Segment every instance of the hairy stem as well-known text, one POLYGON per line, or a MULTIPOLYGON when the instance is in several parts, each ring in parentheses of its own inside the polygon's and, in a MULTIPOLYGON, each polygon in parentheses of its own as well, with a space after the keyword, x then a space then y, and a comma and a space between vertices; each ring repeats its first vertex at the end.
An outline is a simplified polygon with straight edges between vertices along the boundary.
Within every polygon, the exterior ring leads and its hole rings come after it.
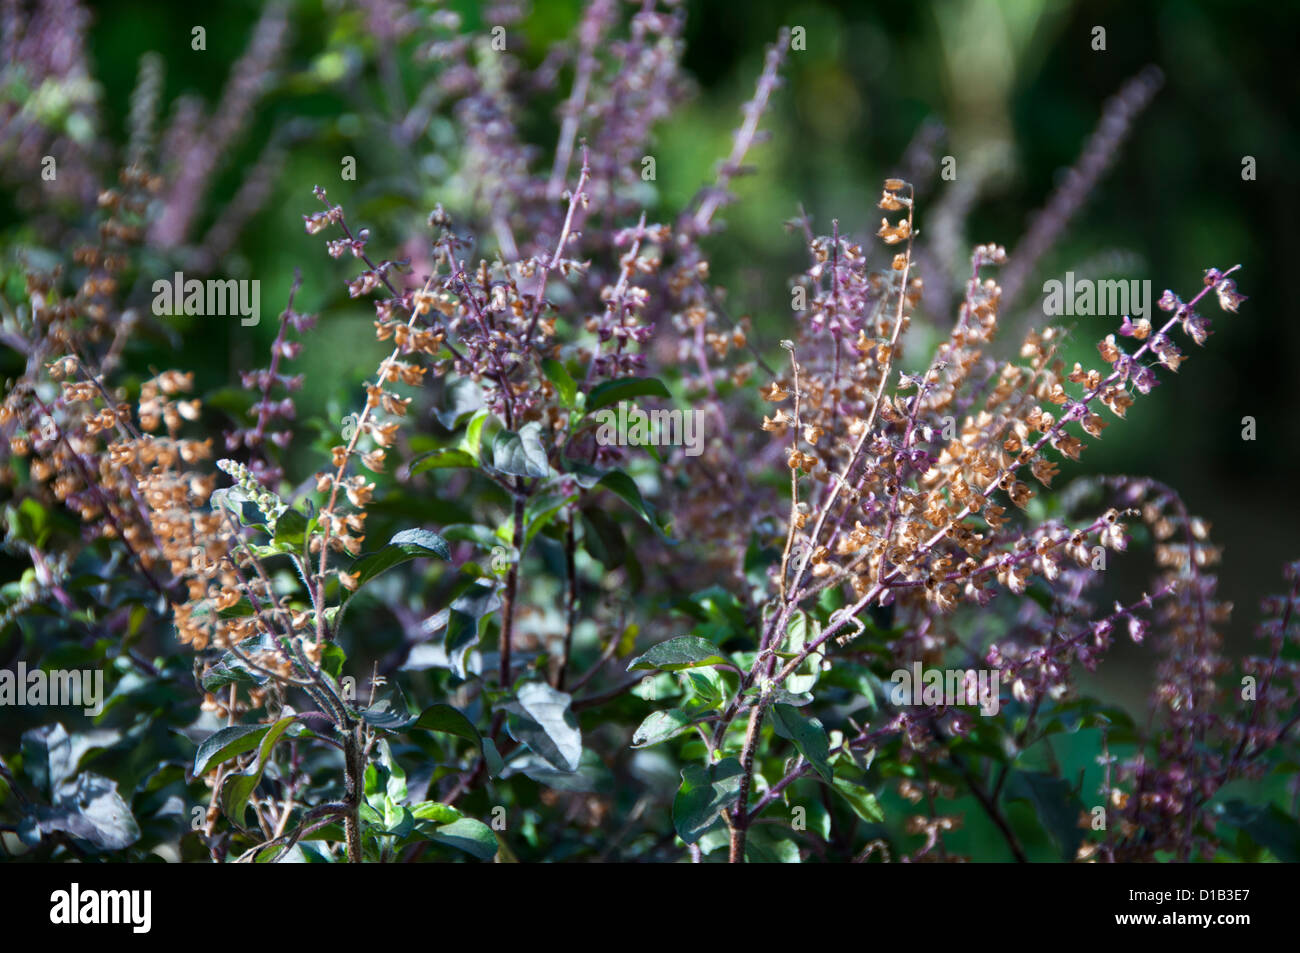
POLYGON ((763 706, 761 701, 756 701, 752 709, 743 746, 741 759, 742 771, 739 795, 732 819, 729 862, 734 863, 743 862, 745 844, 747 831, 751 818, 746 808, 752 780, 754 759, 763 716, 763 706))

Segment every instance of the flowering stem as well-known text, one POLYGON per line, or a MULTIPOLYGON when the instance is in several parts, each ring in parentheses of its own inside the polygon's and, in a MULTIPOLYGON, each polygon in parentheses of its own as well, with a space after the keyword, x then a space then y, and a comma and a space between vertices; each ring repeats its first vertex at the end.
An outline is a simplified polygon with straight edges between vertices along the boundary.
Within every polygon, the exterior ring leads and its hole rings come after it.
POLYGON ((502 619, 500 643, 500 684, 502 689, 508 689, 511 684, 511 653, 514 615, 517 592, 519 569, 523 554, 524 538, 524 514, 525 502, 523 496, 516 495, 513 505, 513 543, 516 549, 516 560, 511 563, 507 576, 502 608, 502 619))
POLYGON ((345 804, 344 819, 347 855, 349 863, 362 863, 362 854, 359 815, 364 767, 358 730, 355 726, 351 725, 342 731, 345 768, 345 804))
POLYGON ((743 862, 745 843, 750 817, 746 807, 752 779, 756 749, 763 717, 764 706, 762 699, 757 699, 753 704, 743 745, 741 760, 742 771, 738 799, 732 814, 729 862, 734 863, 743 862))
POLYGON ((566 582, 565 613, 565 631, 563 652, 556 677, 555 688, 561 692, 564 688, 566 674, 571 656, 573 636, 577 618, 576 542, 574 525, 575 517, 571 507, 566 523, 565 534, 565 560, 566 582))
POLYGON ((583 160, 578 182, 571 195, 564 223, 553 254, 550 260, 544 264, 539 278, 530 321, 523 341, 525 348, 530 342, 544 306, 546 285, 550 272, 559 265, 563 255, 565 246, 569 241, 576 211, 579 205, 585 203, 586 196, 584 190, 590 176, 590 168, 585 145, 583 151, 583 160))

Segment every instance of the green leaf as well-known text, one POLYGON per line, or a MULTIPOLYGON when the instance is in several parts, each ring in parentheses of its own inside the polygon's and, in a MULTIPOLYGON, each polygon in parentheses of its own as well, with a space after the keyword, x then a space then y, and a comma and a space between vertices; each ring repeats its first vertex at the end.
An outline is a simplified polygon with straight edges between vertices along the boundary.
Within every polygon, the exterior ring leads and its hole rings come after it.
POLYGON ((728 698, 730 693, 723 677, 715 668, 703 667, 684 670, 678 674, 690 686, 691 694, 686 706, 693 713, 722 708, 728 698))
POLYGON ((578 793, 610 792, 613 786, 613 776, 608 767, 597 753, 589 749, 583 751, 577 771, 571 772, 557 769, 533 752, 526 752, 512 758, 506 771, 506 777, 520 773, 537 782, 556 790, 578 793))
POLYGON ((500 757, 489 740, 484 739, 470 720, 461 712, 452 706, 444 704, 435 704, 425 709, 410 728, 421 729, 449 734, 471 742, 479 749, 487 762, 489 773, 493 776, 498 775, 501 769, 500 757))
POLYGON ((526 477, 546 477, 550 471, 546 451, 541 442, 541 424, 535 421, 524 425, 518 433, 503 430, 494 437, 492 445, 492 466, 503 473, 526 477))
POLYGON ((746 839, 745 858, 747 863, 800 863, 801 860, 797 844, 787 837, 782 836, 771 827, 756 826, 750 831, 746 839))
MULTIPOLYGON (((214 692, 233 683, 263 685, 270 677, 249 666, 232 651, 226 651, 218 661, 203 673, 201 682, 206 692, 214 692)), ((239 651, 246 657, 254 654, 275 650, 274 637, 264 632, 248 638, 238 644, 239 651)))
POLYGON ((499 540, 495 533, 488 527, 477 524, 452 524, 443 527, 443 536, 447 539, 454 542, 471 542, 485 550, 490 550, 499 544, 499 540))
POLYGON ((682 783, 675 797, 673 807, 673 822, 679 837, 687 844, 694 844, 723 812, 738 801, 743 769, 738 759, 731 757, 706 768, 699 765, 689 765, 681 771, 682 783))
POLYGON ((580 731, 576 717, 571 710, 571 696, 555 689, 543 682, 530 682, 520 686, 515 699, 502 706, 507 712, 507 726, 511 737, 523 744, 552 766, 561 771, 573 772, 578 769, 582 751, 580 731))
MULTIPOLYGON (((810 693, 794 693, 781 689, 770 689, 770 699, 774 702, 798 708, 810 704, 814 699, 810 693)), ((749 691, 758 691, 757 686, 749 691)))
POLYGON ((835 778, 832 783, 835 790, 843 796, 855 814, 862 819, 871 823, 884 823, 885 815, 874 794, 862 787, 844 778, 835 778))
POLYGON ((470 420, 466 426, 466 431, 461 443, 461 448, 472 455, 476 463, 481 460, 481 443, 483 431, 490 415, 486 410, 479 410, 470 420))
POLYGON ((654 378, 629 377, 605 382, 597 385, 587 394, 585 409, 588 414, 608 405, 640 396, 654 396, 668 399, 671 395, 662 382, 654 378))
POLYGON ((874 710, 879 707, 878 696, 884 696, 887 691, 887 687, 878 676, 865 665, 848 663, 836 665, 824 675, 824 682, 832 686, 844 689, 852 695, 860 698, 862 703, 874 710))
POLYGON ((469 651, 479 641, 479 617, 451 607, 448 611, 448 616, 444 638, 444 648, 448 659, 456 676, 463 679, 467 677, 466 667, 469 651))
MULTIPOLYGON (((539 531, 545 527, 551 520, 567 506, 577 500, 577 495, 547 494, 530 499, 525 510, 525 530, 523 548, 527 547, 539 531)), ((512 545, 518 545, 518 541, 512 541, 512 545)))
POLYGON ((1073 862, 1084 834, 1078 826, 1078 817, 1085 808, 1067 781, 1045 773, 1017 770, 1012 775, 1007 786, 1006 799, 1028 801, 1040 823, 1056 843, 1064 860, 1073 862))
POLYGON ((346 652, 335 642, 329 642, 324 646, 322 653, 321 670, 337 681, 341 676, 343 666, 346 661, 346 652))
POLYGON ((302 547, 309 529, 308 517, 291 507, 283 512, 275 522, 274 543, 291 551, 299 551, 302 547))
MULTIPOLYGON (((408 793, 405 771, 393 756, 391 746, 386 739, 379 739, 378 747, 380 756, 380 763, 387 771, 385 795, 393 804, 401 804, 407 799, 408 793)), ((387 824, 391 829, 392 823, 387 824)))
POLYGON ((546 376, 556 388, 559 394, 562 406, 570 410, 576 405, 577 384, 562 363, 553 358, 548 358, 542 361, 542 369, 546 376))
POLYGON ((254 858, 254 863, 263 864, 275 862, 288 864, 311 863, 323 863, 327 861, 316 852, 302 843, 298 843, 285 852, 283 844, 276 844, 264 849, 259 849, 254 858))
POLYGON ((720 664, 734 667, 717 646, 707 640, 692 636, 682 636, 660 643, 630 662, 626 671, 650 670, 677 671, 694 667, 720 664))
POLYGON ((773 704, 771 711, 773 726, 778 735, 792 741, 797 749, 827 783, 833 780, 832 770, 828 762, 829 742, 821 722, 815 718, 805 718, 796 708, 783 704, 773 704))
POLYGON ((484 406, 484 397, 482 387, 468 378, 459 378, 448 387, 446 408, 437 412, 437 417, 444 427, 450 430, 458 426, 463 419, 479 411, 484 406))
POLYGON ((728 848, 730 841, 730 833, 724 824, 716 823, 704 832, 696 843, 702 854, 707 855, 721 848, 728 848))
POLYGON ((209 505, 214 512, 226 510, 236 517, 242 525, 265 527, 266 517, 245 490, 238 486, 232 486, 213 491, 209 497, 209 505))
POLYGON ((128 805, 118 792, 117 782, 88 771, 77 776, 76 782, 63 785, 57 792, 52 806, 39 805, 32 822, 44 834, 62 832, 87 843, 97 850, 121 850, 136 842, 140 836, 140 829, 128 805))
POLYGON ((434 469, 449 468, 473 468, 477 466, 477 461, 469 452, 460 449, 446 448, 422 454, 411 461, 408 468, 408 474, 412 476, 434 469))
POLYGON ((468 678, 467 667, 470 651, 480 638, 480 620, 497 609, 501 603, 494 587, 471 581, 446 609, 441 610, 423 622, 422 629, 431 635, 444 630, 443 644, 446 660, 445 664, 461 679, 468 678))
POLYGON ((733 632, 748 631, 748 626, 745 609, 734 594, 718 586, 712 586, 675 601, 674 607, 698 621, 714 623, 721 631, 733 632))
POLYGON ((611 491, 621 499, 660 535, 667 538, 658 520, 655 508, 644 499, 635 481, 623 470, 616 468, 605 470, 586 464, 577 464, 572 467, 572 472, 580 487, 587 489, 596 486, 601 486, 611 491))
POLYGON ((1233 800, 1222 804, 1222 822, 1246 832, 1250 838, 1273 854, 1280 861, 1286 863, 1300 863, 1300 824, 1294 819, 1271 803, 1260 806, 1254 806, 1240 800, 1233 800))
POLYGON ((359 712, 360 717, 368 724, 385 732, 397 732, 405 730, 415 723, 418 716, 411 713, 400 684, 394 683, 391 690, 369 707, 359 712))
POLYGON ((213 693, 234 683, 260 685, 265 683, 269 677, 247 667, 241 660, 232 657, 231 662, 220 661, 204 672, 201 679, 202 686, 206 692, 213 693))
POLYGON ((207 738, 201 743, 195 756, 193 775, 196 779, 205 775, 216 765, 239 755, 256 747, 262 738, 270 729, 271 725, 234 725, 219 730, 207 738))
POLYGON ((413 725, 415 718, 405 707, 405 702, 387 698, 379 700, 371 707, 359 712, 361 718, 368 724, 382 731, 395 732, 404 731, 413 725))
POLYGON ((9 535, 14 540, 30 543, 38 548, 44 548, 50 534, 51 513, 35 499, 28 497, 16 506, 6 506, 5 515, 9 535))
POLYGON ((1086 728, 1105 729, 1107 740, 1112 744, 1135 743, 1138 739, 1138 728, 1131 715, 1117 706, 1107 706, 1092 698, 1078 698, 1057 705, 1040 713, 1036 735, 1040 738, 1064 732, 1073 733, 1086 728))
POLYGON ((623 565, 627 557, 627 545, 621 529, 617 522, 602 510, 591 508, 582 511, 581 516, 584 528, 583 537, 583 546, 590 555, 601 563, 608 569, 615 569, 623 565))
POLYGON ((409 809, 404 805, 388 797, 385 802, 384 819, 384 825, 386 832, 391 834, 398 838, 404 838, 411 834, 414 828, 414 819, 409 809))
POLYGON ((490 860, 494 858, 499 847, 495 835, 487 825, 477 820, 463 817, 450 823, 439 826, 429 836, 429 840, 464 851, 481 860, 490 860))
POLYGON ((489 776, 499 777, 504 769, 504 761, 491 737, 484 737, 482 741, 483 751, 486 761, 489 776))
POLYGON ((632 748, 642 748, 661 743, 687 730, 692 719, 681 709, 674 708, 666 710, 654 712, 645 718, 635 732, 632 739, 632 748))
POLYGON ((612 469, 603 475, 597 484, 609 490, 621 499, 649 525, 662 534, 663 530, 656 517, 656 511, 643 497, 636 483, 627 473, 620 469, 612 469))
MULTIPOLYGON (((819 627, 815 620, 810 620, 804 610, 796 610, 787 622, 787 637, 783 647, 794 656, 801 652, 809 641, 815 641, 819 634, 819 627)), ((784 688, 793 693, 800 694, 810 691, 816 684, 822 672, 822 653, 815 652, 809 655, 785 681, 784 688)))
POLYGON ((49 792, 52 798, 57 798, 58 790, 77 774, 83 759, 92 752, 110 747, 122 739, 119 732, 108 730, 69 734, 60 722, 25 731, 21 739, 21 749, 25 773, 43 790, 49 792))
POLYGON ((473 724, 462 712, 450 705, 444 704, 435 704, 423 710, 415 722, 411 727, 450 734, 468 741, 481 748, 481 736, 473 724))
POLYGON ((411 809, 413 817, 418 821, 432 821, 438 824, 449 824, 461 819, 464 815, 454 807, 434 801, 425 801, 414 805, 411 809))
POLYGON ((266 765, 276 744, 287 730, 297 719, 296 715, 280 719, 268 728, 259 745, 257 757, 253 764, 243 771, 230 777, 223 786, 220 799, 223 813, 235 823, 242 826, 244 814, 248 799, 260 781, 266 765))
POLYGON ((384 548, 374 553, 363 556, 351 565, 352 573, 358 576, 358 588, 387 570, 416 558, 431 557, 450 561, 450 552, 446 541, 436 533, 421 529, 407 529, 395 534, 384 548))

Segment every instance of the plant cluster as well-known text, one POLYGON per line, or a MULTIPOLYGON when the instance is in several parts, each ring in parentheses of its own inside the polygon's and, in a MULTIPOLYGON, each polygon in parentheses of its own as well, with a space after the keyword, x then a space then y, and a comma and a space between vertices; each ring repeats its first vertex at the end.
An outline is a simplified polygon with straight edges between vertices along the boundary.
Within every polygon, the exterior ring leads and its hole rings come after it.
MULTIPOLYGON (((676 214, 647 214, 645 169, 657 129, 691 90, 681 66, 685 12, 674 0, 589 0, 572 37, 534 60, 517 50, 522 4, 490 3, 477 30, 445 8, 347 5, 365 33, 379 95, 366 112, 375 135, 438 200, 414 216, 367 223, 347 209, 349 184, 302 188, 302 256, 327 254, 333 290, 294 280, 263 366, 239 369, 238 387, 202 394, 191 370, 141 364, 136 347, 169 331, 147 305, 150 283, 179 269, 220 277, 227 251, 265 196, 287 133, 273 139, 227 207, 202 212, 219 161, 283 66, 290 12, 269 4, 212 115, 184 99, 159 137, 160 60, 144 59, 125 151, 107 156, 77 2, 5 6, 0 153, 33 228, 4 263, 1 336, 7 352, 0 463, 9 555, 27 566, 4 590, 0 658, 107 671, 112 693, 88 730, 47 722, 0 758, 0 835, 8 855, 234 860, 957 860, 974 815, 1000 839, 993 856, 1117 861, 1285 855, 1295 822, 1267 799, 1224 798, 1227 784, 1271 777, 1294 757, 1300 681, 1295 642, 1300 563, 1286 567, 1284 594, 1266 601, 1259 657, 1225 659, 1209 529, 1172 488, 1142 477, 1066 478, 1073 461, 1211 335, 1211 313, 1239 311, 1238 266, 1206 269, 1194 288, 1163 292, 1158 320, 1124 318, 1097 343, 1097 360, 1065 366, 1062 326, 1004 340, 1001 270, 1024 261, 995 243, 976 246, 962 275, 927 272, 944 257, 923 236, 925 170, 884 180, 874 241, 797 215, 787 225, 809 262, 770 311, 789 329, 777 349, 758 346, 751 318, 731 316, 709 260, 793 42, 787 30, 771 46, 717 177, 676 214), (385 353, 337 422, 303 406, 302 352, 327 345, 328 325, 298 308, 306 296, 371 323, 385 353), (596 413, 626 401, 702 414, 704 452, 613 445, 599 439, 596 413), (1161 661, 1146 724, 1079 691, 1118 638, 1150 645, 1161 661), (900 704, 892 675, 918 667, 966 672, 959 697, 900 704), (1095 741, 1100 787, 1060 773, 1052 745, 1069 736, 1095 741), (1140 598, 1116 603, 1106 574, 1137 575, 1143 547, 1155 565, 1140 598), (556 138, 539 148, 531 122, 555 103, 556 138), (57 158, 57 189, 40 185, 43 157, 57 158), (977 672, 991 678, 996 698, 976 696, 977 672), (914 357, 920 324, 938 345, 914 357), (930 284, 945 307, 925 309, 930 284)), ((1095 178, 1117 145, 1114 112, 1135 112, 1155 81, 1119 98, 1080 175, 1095 178)))

